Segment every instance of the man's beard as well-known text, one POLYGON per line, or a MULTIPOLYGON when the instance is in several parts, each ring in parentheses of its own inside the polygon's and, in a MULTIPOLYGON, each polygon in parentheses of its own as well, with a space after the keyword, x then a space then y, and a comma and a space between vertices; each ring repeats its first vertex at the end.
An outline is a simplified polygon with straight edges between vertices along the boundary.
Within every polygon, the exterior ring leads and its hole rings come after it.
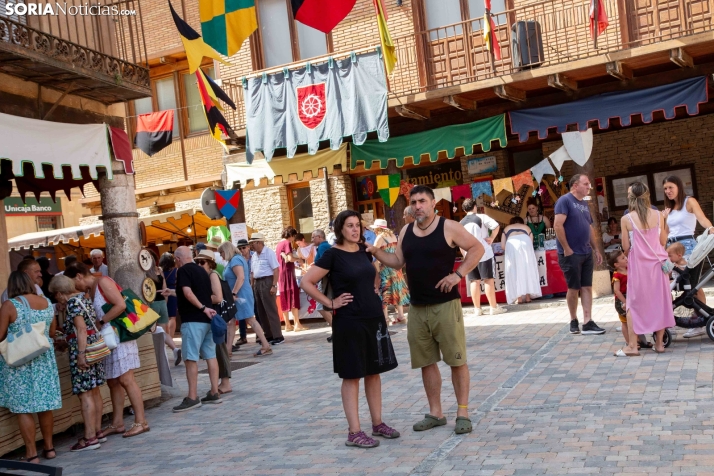
POLYGON ((431 218, 432 214, 433 213, 425 213, 425 215, 421 217, 415 217, 415 221, 419 224, 421 225, 422 224, 431 218))

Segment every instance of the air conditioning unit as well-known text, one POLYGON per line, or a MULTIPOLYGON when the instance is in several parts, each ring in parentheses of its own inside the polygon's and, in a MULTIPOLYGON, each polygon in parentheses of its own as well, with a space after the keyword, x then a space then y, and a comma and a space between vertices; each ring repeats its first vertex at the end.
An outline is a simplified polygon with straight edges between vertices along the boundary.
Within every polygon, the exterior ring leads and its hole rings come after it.
POLYGON ((512 54, 513 66, 515 70, 522 70, 540 66, 544 61, 544 53, 541 30, 540 24, 536 21, 517 21, 512 27, 512 54))

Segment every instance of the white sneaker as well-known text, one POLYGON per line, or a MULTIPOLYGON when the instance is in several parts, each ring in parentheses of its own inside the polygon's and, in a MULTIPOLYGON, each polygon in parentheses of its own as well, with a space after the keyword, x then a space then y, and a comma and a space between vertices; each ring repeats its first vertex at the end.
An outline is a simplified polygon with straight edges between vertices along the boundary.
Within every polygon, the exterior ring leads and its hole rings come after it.
POLYGON ((693 328, 688 330, 683 336, 685 338, 690 338, 705 335, 706 331, 704 327, 699 327, 701 328, 693 328))
POLYGON ((621 332, 622 330, 622 326, 617 326, 619 327, 616 327, 615 331, 617 332, 621 332))
POLYGON ((474 309, 476 317, 477 316, 482 316, 483 314, 482 308, 478 307, 474 309))
POLYGON ((507 309, 506 309, 502 307, 498 306, 496 307, 490 307, 490 315, 495 315, 502 314, 507 312, 507 309))

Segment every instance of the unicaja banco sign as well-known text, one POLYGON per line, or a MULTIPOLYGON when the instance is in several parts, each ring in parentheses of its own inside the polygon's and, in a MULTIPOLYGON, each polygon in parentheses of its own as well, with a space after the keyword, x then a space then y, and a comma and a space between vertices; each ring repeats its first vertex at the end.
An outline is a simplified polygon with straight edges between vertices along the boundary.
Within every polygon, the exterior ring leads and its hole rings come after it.
POLYGON ((24 203, 20 197, 9 197, 4 199, 4 208, 6 216, 58 216, 62 214, 61 203, 59 200, 55 203, 49 198, 42 198, 38 201, 33 198, 27 197, 24 203))
POLYGON ((80 16, 114 16, 118 15, 127 16, 132 16, 136 15, 136 10, 124 10, 115 5, 108 5, 83 3, 83 5, 69 5, 65 2, 43 3, 17 3, 9 2, 4 5, 4 14, 7 16, 57 16, 61 15, 80 16))

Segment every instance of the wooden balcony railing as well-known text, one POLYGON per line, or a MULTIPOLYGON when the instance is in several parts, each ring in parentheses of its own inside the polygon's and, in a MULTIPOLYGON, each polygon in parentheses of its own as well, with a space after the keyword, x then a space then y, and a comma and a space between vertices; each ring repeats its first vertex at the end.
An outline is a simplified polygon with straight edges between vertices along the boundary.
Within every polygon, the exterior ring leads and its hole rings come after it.
MULTIPOLYGON (((80 14, 69 14, 77 8, 95 5, 82 0, 68 0, 59 4, 65 6, 66 13, 58 9, 54 1, 38 0, 35 4, 42 6, 49 3, 58 15, 15 15, 7 17, 4 9, 0 10, 0 51, 17 54, 42 63, 64 66, 70 70, 78 70, 113 78, 117 85, 124 83, 148 89, 150 84, 144 29, 139 0, 122 0, 101 3, 102 8, 108 8, 117 13, 96 15, 80 14)), ((0 0, 0 5, 4 5, 6 1, 0 0)))
MULTIPOLYGON (((714 26, 713 0, 604 0, 610 26, 599 36, 596 48, 589 32, 589 3, 582 0, 544 0, 493 15, 502 55, 501 59, 492 63, 483 38, 483 18, 477 18, 434 29, 414 33, 394 39, 399 63, 389 81, 390 93, 397 96, 417 93, 507 75, 531 68, 565 63, 610 52, 632 48, 712 30, 714 26), (532 57, 525 64, 513 55, 517 44, 522 57, 532 57)), ((232 89, 232 96, 241 111, 228 119, 237 129, 244 128, 245 118, 242 103, 242 88, 232 89)), ((229 80, 223 82, 239 87, 240 80, 229 80)))

